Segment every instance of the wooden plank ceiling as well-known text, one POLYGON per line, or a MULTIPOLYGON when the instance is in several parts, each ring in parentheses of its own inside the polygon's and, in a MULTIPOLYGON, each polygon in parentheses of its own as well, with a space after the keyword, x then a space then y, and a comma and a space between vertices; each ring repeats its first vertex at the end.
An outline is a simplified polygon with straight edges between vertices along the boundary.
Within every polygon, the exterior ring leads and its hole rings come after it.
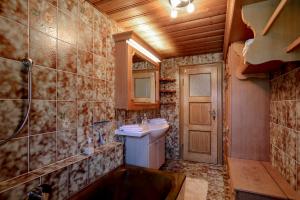
POLYGON ((184 8, 178 12, 178 16, 174 19, 170 17, 171 8, 169 4, 169 0, 87 0, 93 4, 101 11, 105 13, 113 19, 126 31, 132 30, 142 38, 158 52, 162 58, 201 54, 213 52, 223 52, 223 42, 225 25, 227 0, 194 0, 193 2, 196 8, 194 12, 189 15, 184 8))

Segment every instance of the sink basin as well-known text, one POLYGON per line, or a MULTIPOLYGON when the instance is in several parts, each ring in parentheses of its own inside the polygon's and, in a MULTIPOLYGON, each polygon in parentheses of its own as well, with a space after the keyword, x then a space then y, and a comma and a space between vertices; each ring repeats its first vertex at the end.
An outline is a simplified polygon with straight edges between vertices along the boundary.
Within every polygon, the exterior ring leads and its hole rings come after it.
POLYGON ((168 131, 169 126, 168 124, 164 124, 158 125, 149 124, 148 127, 149 125, 149 133, 152 137, 157 138, 161 136, 166 133, 167 129, 168 131))
MULTIPOLYGON (((143 125, 139 125, 139 127, 143 127, 143 130, 141 131, 135 131, 131 129, 130 131, 125 131, 121 128, 115 131, 116 136, 117 135, 120 135, 134 137, 142 137, 148 134, 153 138, 157 138, 165 134, 169 127, 169 124, 163 119, 158 118, 156 119, 150 119, 148 124, 143 125)), ((130 126, 138 126, 133 124, 134 125, 127 125, 130 126)))

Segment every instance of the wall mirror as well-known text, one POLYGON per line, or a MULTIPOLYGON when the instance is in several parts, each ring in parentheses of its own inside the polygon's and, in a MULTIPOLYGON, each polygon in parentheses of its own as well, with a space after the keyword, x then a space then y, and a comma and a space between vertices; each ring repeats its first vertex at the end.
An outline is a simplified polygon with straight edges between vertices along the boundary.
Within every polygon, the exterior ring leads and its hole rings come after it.
POLYGON ((152 63, 146 59, 142 56, 135 52, 133 56, 132 57, 132 90, 133 88, 132 96, 133 94, 132 100, 133 102, 142 103, 156 103, 157 98, 156 96, 157 94, 156 89, 158 85, 158 80, 156 79, 158 71, 158 66, 152 63))

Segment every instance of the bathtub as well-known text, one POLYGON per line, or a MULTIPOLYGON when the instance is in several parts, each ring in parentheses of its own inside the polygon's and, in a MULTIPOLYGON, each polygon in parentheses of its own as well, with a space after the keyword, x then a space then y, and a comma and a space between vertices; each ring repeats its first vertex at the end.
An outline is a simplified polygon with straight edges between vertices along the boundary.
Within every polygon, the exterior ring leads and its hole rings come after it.
POLYGON ((179 195, 180 191, 185 179, 184 175, 176 173, 162 172, 162 171, 130 166, 122 166, 102 177, 71 197, 70 200, 176 200, 179 195))

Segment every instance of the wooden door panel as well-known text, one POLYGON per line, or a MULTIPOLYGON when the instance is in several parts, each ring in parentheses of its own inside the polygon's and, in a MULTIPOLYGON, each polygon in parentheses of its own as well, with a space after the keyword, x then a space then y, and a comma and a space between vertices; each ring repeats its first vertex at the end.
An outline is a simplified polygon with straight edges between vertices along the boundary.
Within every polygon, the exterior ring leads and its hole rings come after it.
POLYGON ((189 123, 193 125, 210 125, 211 123, 210 110, 211 112, 211 103, 204 103, 193 102, 189 103, 189 123))
POLYGON ((218 87, 217 64, 208 64, 206 65, 190 66, 181 70, 181 76, 183 76, 181 87, 182 94, 181 101, 182 105, 183 135, 183 158, 188 160, 211 163, 217 163, 217 125, 218 121, 217 117, 218 87))
POLYGON ((189 152, 201 153, 210 154, 211 152, 211 132, 209 131, 206 132, 202 131, 189 131, 189 144, 188 149, 189 147, 189 152))

